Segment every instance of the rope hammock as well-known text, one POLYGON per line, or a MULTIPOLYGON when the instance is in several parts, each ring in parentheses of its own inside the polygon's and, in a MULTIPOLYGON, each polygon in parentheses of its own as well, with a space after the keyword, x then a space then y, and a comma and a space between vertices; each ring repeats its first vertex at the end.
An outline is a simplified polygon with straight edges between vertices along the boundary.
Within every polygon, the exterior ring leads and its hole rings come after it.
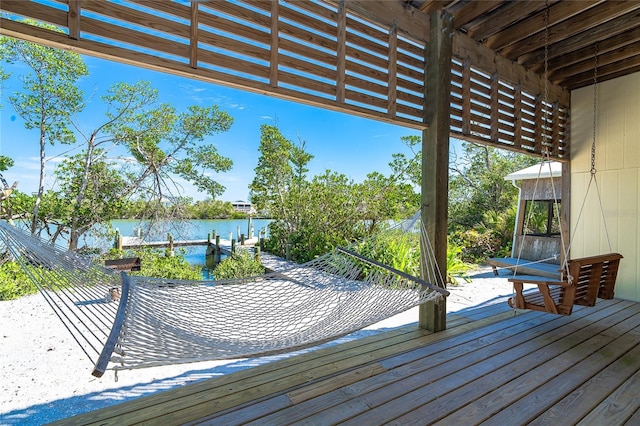
POLYGON ((120 370, 208 360, 241 358, 287 352, 329 341, 380 321, 424 302, 449 295, 446 290, 377 262, 365 258, 349 250, 339 248, 310 262, 287 270, 246 279, 215 281, 188 281, 120 275, 74 253, 48 243, 4 222, 0 222, 0 248, 21 265, 94 365, 93 375, 100 378, 107 369, 120 370))

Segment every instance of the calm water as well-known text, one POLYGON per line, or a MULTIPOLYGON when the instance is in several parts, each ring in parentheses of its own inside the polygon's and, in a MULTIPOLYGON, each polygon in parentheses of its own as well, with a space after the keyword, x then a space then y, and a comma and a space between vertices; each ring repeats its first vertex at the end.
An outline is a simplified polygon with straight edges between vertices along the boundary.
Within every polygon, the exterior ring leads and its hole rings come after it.
MULTIPOLYGON (((141 236, 147 241, 166 241, 168 232, 172 234, 174 240, 200 240, 205 239, 215 231, 223 240, 230 237, 239 241, 239 235, 244 234, 246 238, 257 237, 262 229, 266 230, 267 226, 271 220, 267 219, 252 219, 251 223, 252 227, 250 231, 248 219, 238 219, 236 220, 195 220, 176 222, 165 222, 155 225, 153 229, 149 229, 149 224, 135 220, 120 220, 112 221, 113 229, 118 229, 123 236, 141 236)), ((197 246, 195 247, 185 248, 187 261, 194 265, 204 265, 206 246, 197 246)), ((101 241, 99 245, 105 249, 113 245, 113 241, 101 241)))

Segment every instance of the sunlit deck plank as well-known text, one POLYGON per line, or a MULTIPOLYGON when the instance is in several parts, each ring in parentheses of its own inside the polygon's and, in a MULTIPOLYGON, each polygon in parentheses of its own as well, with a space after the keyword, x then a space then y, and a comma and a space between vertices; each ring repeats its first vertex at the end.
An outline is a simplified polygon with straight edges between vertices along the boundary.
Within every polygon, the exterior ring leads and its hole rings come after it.
MULTIPOLYGON (((447 363, 457 352, 472 351, 477 342, 489 339, 498 339, 505 329, 512 327, 520 328, 521 331, 527 329, 526 325, 521 325, 527 320, 522 316, 514 316, 510 314, 510 318, 499 323, 504 330, 491 328, 487 326, 472 330, 445 340, 441 340, 379 361, 384 370, 380 374, 369 377, 364 377, 359 382, 341 387, 336 387, 331 392, 319 393, 313 399, 301 400, 292 397, 292 403, 298 402, 295 406, 259 419, 259 423, 274 424, 298 421, 315 414, 321 417, 323 422, 330 422, 333 410, 337 412, 342 416, 349 412, 356 414, 354 410, 362 409, 366 410, 370 407, 349 400, 363 394, 380 389, 384 392, 389 385, 406 379, 420 373, 434 365, 447 363)), ((297 390, 286 394, 290 396, 296 396, 297 390)), ((343 420, 335 416, 334 421, 343 420)), ((313 417, 307 420, 313 422, 313 417)))
POLYGON ((636 373, 623 383, 601 403, 578 423, 581 426, 600 424, 616 424, 637 425, 640 418, 640 396, 638 392, 640 388, 640 371, 636 371, 636 373))
POLYGON ((570 421, 616 419, 615 423, 625 423, 640 407, 635 390, 640 379, 640 332, 635 330, 640 324, 640 304, 610 299, 588 308, 580 307, 570 316, 556 316, 538 312, 509 311, 505 303, 467 310, 449 317, 449 329, 433 335, 412 326, 328 347, 214 379, 204 381, 68 419, 65 424, 121 424, 144 423, 217 425, 222 424, 280 424, 292 422, 322 424, 341 422, 348 424, 412 423, 473 424, 484 422, 490 424, 549 423, 565 412, 570 421), (471 320, 477 314, 484 319, 471 320))
MULTIPOLYGON (((494 342, 478 345, 471 351, 458 358, 453 357, 445 364, 426 370, 424 374, 412 376, 406 380, 387 387, 379 391, 361 396, 371 408, 359 416, 349 419, 346 424, 364 424, 377 423, 395 420, 402 424, 414 421, 424 424, 431 423, 448 414, 453 413, 456 409, 494 389, 501 389, 502 385, 510 383, 522 383, 521 374, 533 367, 520 360, 542 356, 546 359, 551 359, 563 350, 549 350, 542 354, 532 355, 539 349, 558 341, 562 341, 589 324, 589 320, 581 318, 588 314, 583 310, 569 321, 560 317, 548 315, 537 316, 530 321, 528 330, 513 328, 509 334, 494 342)), ((460 424, 474 424, 473 420, 463 419, 460 424)), ((612 312, 605 311, 602 315, 605 317, 612 312)))
MULTIPOLYGON (((613 339, 601 336, 597 333, 605 326, 610 326, 632 314, 628 303, 619 303, 595 312, 589 309, 582 309, 572 314, 572 318, 582 313, 582 317, 539 336, 522 345, 528 348, 527 355, 513 359, 499 368, 475 381, 471 380, 458 390, 440 398, 438 407, 426 405, 416 410, 413 414, 417 415, 431 409, 430 418, 437 418, 447 411, 450 415, 441 419, 440 424, 462 423, 467 424, 477 424, 487 420, 491 423, 505 417, 500 411, 514 403, 520 407, 521 412, 517 412, 509 419, 508 424, 519 424, 518 416, 525 415, 529 417, 535 412, 533 404, 524 408, 518 401, 527 399, 530 395, 537 396, 536 389, 552 380, 580 360, 587 357, 602 346, 592 347, 599 342, 602 345, 613 339)), ((639 312, 638 305, 631 305, 632 311, 639 312)), ((541 395, 541 400, 548 401, 547 395, 541 395)), ((558 321, 564 323, 567 319, 558 317, 558 321)), ((490 359, 499 363, 498 357, 490 359)))
MULTIPOLYGON (((576 424, 583 418, 585 413, 593 412, 590 415, 595 416, 601 413, 606 416, 606 421, 611 424, 624 422, 624 419, 598 407, 598 405, 605 407, 609 406, 612 400, 620 403, 623 399, 613 393, 623 385, 628 389, 633 389, 633 393, 637 396, 637 390, 640 385, 640 346, 636 346, 597 374, 570 393, 531 422, 531 426, 556 424, 560 421, 570 424, 576 424), (605 400, 611 395, 611 400, 605 400)), ((624 404, 625 417, 634 410, 637 410, 640 399, 634 404, 624 404)), ((638 340, 637 331, 633 330, 629 333, 635 335, 634 339, 638 340)), ((629 424, 640 424, 639 420, 629 424)))
POLYGON ((207 399, 186 402, 190 405, 185 406, 185 402, 177 401, 150 410, 146 416, 162 417, 162 422, 181 422, 202 417, 215 411, 219 411, 255 400, 259 401, 263 398, 304 385, 315 385, 315 381, 328 377, 332 377, 337 374, 390 356, 396 353, 411 350, 442 339, 463 333, 483 323, 491 323, 505 316, 512 315, 509 311, 500 315, 452 328, 443 332, 435 334, 420 330, 416 330, 413 335, 407 333, 397 340, 385 339, 366 346, 345 351, 336 346, 332 352, 326 356, 312 358, 303 364, 297 364, 295 369, 288 368, 267 375, 251 377, 242 381, 240 390, 231 389, 227 386, 221 389, 224 395, 207 395, 207 399), (215 402, 215 407, 212 411, 211 400, 215 402))

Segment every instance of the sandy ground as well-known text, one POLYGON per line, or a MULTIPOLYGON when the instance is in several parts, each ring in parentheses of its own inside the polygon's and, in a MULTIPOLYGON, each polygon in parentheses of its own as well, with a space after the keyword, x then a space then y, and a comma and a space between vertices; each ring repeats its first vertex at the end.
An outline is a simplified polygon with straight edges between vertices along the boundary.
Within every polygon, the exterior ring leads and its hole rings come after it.
MULTIPOLYGON (((0 301, 0 425, 39 425, 121 402, 177 387, 189 383, 219 376, 282 358, 290 355, 226 361, 217 361, 125 371, 120 371, 116 382, 114 372, 108 372, 100 379, 91 376, 92 364, 40 295, 36 294, 13 301, 0 301)), ((447 301, 447 312, 454 312, 500 296, 512 295, 512 288, 505 277, 494 277, 489 268, 482 268, 472 274, 472 282, 449 287, 451 294, 447 301)), ((354 334, 338 340, 345 341, 369 335, 383 330, 417 322, 417 307, 354 334)))

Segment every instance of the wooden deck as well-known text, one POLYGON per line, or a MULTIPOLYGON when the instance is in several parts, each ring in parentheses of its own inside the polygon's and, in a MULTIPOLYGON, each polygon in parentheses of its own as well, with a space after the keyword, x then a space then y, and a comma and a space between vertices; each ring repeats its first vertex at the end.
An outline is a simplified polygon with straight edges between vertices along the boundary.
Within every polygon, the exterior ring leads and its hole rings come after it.
POLYGON ((448 317, 449 329, 435 334, 407 327, 334 346, 106 408, 65 420, 64 424, 185 424, 224 425, 253 423, 278 425, 294 423, 319 425, 340 423, 358 425, 384 424, 510 424, 640 424, 640 404, 640 304, 613 299, 599 302, 595 307, 578 307, 571 316, 556 316, 539 312, 510 311, 504 301, 468 309, 448 317))

